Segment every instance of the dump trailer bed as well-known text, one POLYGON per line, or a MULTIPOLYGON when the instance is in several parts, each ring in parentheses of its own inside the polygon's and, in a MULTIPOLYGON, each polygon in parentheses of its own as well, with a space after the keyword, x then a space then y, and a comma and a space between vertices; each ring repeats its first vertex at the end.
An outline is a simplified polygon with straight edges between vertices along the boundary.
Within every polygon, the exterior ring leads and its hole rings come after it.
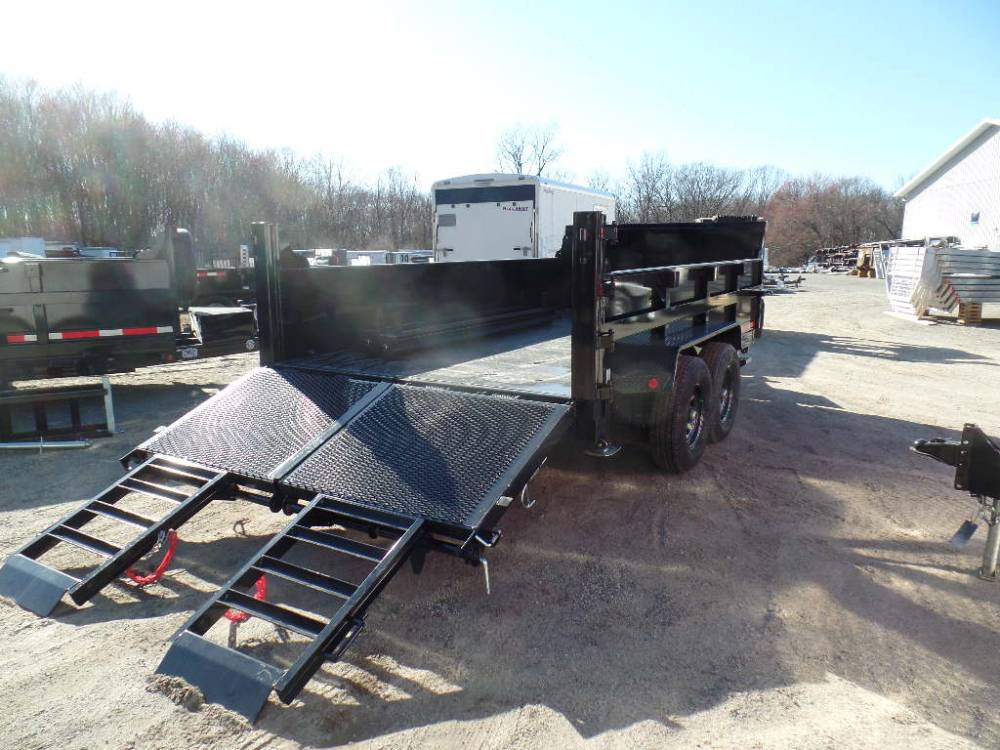
POLYGON ((484 554, 500 540, 500 518, 523 492, 554 444, 573 431, 597 455, 613 455, 617 427, 645 430, 653 454, 685 449, 697 460, 710 432, 732 422, 741 362, 763 323, 760 293, 763 223, 743 220, 705 224, 609 227, 597 212, 576 215, 561 257, 546 260, 334 268, 281 268, 273 225, 254 225, 262 365, 143 443, 122 460, 129 473, 9 557, 0 571, 0 593, 34 612, 49 615, 65 595, 81 605, 214 499, 249 499, 293 518, 191 616, 169 647, 157 671, 185 678, 208 698, 254 719, 273 690, 284 703, 293 700, 324 661, 337 660, 362 629, 369 605, 407 559, 418 573, 428 550, 450 554, 488 571, 484 554), (255 617, 305 640, 291 660, 271 660, 267 644, 238 646, 235 636, 219 639, 221 619, 239 620, 255 617), (60 545, 81 549, 101 560, 81 576, 42 559, 60 545), (90 525, 97 520, 124 524, 139 530, 127 544, 112 544, 90 525), (153 518, 128 504, 135 495, 167 502, 168 512, 153 518), (304 612, 301 593, 318 598, 304 612))
POLYGON ((571 401, 571 321, 567 315, 531 328, 500 333, 489 337, 457 342, 445 349, 418 350, 399 357, 376 352, 341 351, 297 358, 287 362, 287 367, 314 372, 331 372, 395 382, 420 384, 571 401))

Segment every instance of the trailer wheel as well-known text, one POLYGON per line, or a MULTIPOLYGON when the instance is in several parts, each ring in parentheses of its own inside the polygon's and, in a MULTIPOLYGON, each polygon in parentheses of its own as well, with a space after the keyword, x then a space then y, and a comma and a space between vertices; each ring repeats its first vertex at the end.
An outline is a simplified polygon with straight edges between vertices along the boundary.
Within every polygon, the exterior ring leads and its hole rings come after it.
POLYGON ((717 442, 726 438, 735 424, 739 403, 741 378, 738 354, 732 345, 721 342, 712 342, 703 347, 701 355, 709 370, 713 382, 712 411, 709 423, 708 436, 709 442, 717 442))
POLYGON ((673 387, 657 393, 654 401, 649 443, 652 456, 658 466, 671 473, 681 473, 690 469, 699 461, 705 449, 708 436, 709 420, 711 416, 712 380, 707 366, 703 360, 695 356, 683 355, 679 357, 673 387))

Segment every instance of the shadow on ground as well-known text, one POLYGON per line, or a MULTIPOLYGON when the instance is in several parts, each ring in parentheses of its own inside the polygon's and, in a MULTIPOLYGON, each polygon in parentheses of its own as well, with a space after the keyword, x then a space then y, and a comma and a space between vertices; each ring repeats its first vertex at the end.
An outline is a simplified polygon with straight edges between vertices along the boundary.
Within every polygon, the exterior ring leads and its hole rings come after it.
POLYGON ((766 376, 781 377, 799 377, 819 353, 864 357, 878 360, 938 364, 968 363, 998 366, 995 361, 963 350, 944 347, 911 345, 888 341, 873 340, 796 331, 769 330, 753 352, 755 360, 767 362, 766 376))

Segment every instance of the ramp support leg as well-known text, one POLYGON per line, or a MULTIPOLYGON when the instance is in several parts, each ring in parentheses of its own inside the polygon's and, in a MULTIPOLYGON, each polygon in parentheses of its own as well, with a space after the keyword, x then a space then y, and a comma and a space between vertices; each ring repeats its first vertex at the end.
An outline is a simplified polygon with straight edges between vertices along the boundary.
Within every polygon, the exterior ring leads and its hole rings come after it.
POLYGON ((998 562, 1000 562, 1000 498, 994 498, 990 509, 986 511, 988 523, 988 534, 984 550, 982 566, 979 573, 980 577, 987 580, 996 581, 998 577, 998 562))

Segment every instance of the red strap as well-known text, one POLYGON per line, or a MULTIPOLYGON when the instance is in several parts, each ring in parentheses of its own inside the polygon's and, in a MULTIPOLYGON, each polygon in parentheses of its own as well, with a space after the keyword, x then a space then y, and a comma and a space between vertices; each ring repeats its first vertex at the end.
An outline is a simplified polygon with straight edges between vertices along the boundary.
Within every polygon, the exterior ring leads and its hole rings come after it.
POLYGON ((135 583, 141 587, 157 582, 162 578, 169 566, 175 554, 178 541, 178 537, 175 530, 171 529, 167 531, 167 549, 163 558, 152 573, 146 575, 142 575, 130 568, 126 570, 126 575, 135 583))
MULTIPOLYGON (((239 610, 230 608, 224 614, 225 618, 234 623, 244 623, 252 617, 247 613, 239 610)), ((255 587, 254 599, 260 601, 264 601, 266 596, 266 576, 261 575, 256 582, 255 587)))

